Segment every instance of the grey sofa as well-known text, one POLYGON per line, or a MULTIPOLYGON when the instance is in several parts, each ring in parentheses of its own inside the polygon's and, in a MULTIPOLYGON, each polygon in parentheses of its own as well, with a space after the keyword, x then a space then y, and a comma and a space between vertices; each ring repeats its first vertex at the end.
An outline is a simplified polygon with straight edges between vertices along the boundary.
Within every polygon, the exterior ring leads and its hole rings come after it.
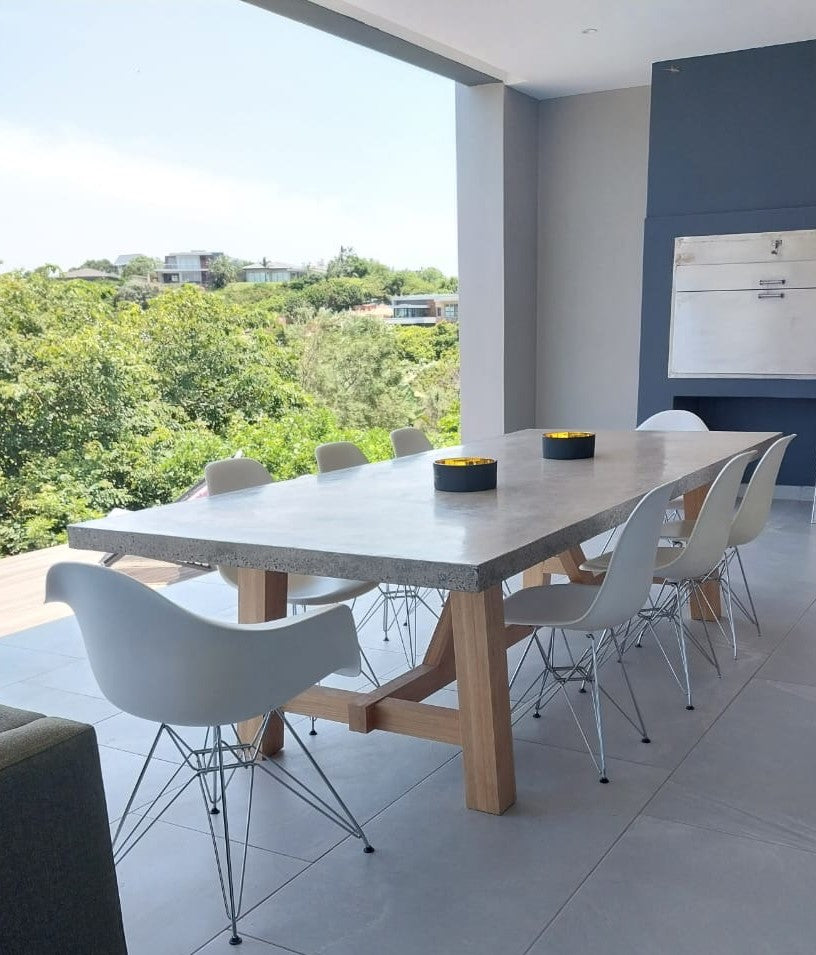
POLYGON ((0 706, 0 954, 14 955, 127 955, 96 739, 92 726, 0 706))

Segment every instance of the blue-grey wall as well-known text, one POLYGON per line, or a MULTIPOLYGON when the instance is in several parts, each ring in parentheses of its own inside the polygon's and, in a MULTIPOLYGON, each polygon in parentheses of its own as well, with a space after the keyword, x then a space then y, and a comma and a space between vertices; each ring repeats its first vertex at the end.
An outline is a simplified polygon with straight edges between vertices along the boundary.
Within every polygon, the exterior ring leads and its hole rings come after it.
POLYGON ((816 381, 772 379, 668 379, 667 372, 671 302, 673 243, 676 236, 816 228, 816 41, 654 64, 652 79, 647 214, 644 235, 643 285, 638 420, 664 408, 680 407, 698 411, 711 428, 794 431, 800 435, 788 452, 780 478, 781 484, 814 484, 816 458, 816 381))

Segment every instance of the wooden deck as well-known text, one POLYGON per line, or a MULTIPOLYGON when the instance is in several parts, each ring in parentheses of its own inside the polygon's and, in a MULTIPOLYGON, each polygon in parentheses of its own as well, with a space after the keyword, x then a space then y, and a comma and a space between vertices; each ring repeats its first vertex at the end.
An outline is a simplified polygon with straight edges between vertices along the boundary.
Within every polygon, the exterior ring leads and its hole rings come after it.
MULTIPOLYGON (((0 638, 43 623, 70 615, 71 609, 63 603, 44 603, 44 586, 46 573, 53 564, 66 560, 87 563, 98 563, 102 555, 98 552, 71 549, 66 544, 0 559, 0 638)), ((159 587, 195 576, 201 571, 164 562, 134 557, 126 557, 116 563, 115 568, 153 587, 159 587)))

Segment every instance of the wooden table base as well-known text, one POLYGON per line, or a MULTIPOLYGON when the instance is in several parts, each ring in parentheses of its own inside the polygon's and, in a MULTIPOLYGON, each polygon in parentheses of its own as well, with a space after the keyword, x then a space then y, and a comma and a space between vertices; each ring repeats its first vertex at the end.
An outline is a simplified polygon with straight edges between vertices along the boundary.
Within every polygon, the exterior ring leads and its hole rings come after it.
MULTIPOLYGON (((243 623, 258 623, 284 618, 287 613, 287 588, 288 574, 241 568, 238 573, 238 622, 243 623)), ((283 748, 284 736, 283 722, 278 716, 273 714, 269 721, 260 744, 260 752, 265 756, 271 756, 283 748)), ((242 743, 253 743, 265 717, 259 716, 238 724, 238 734, 242 743)))
MULTIPOLYGON (((689 607, 692 620, 715 621, 722 615, 721 606, 721 588, 718 580, 712 580, 702 584, 702 590, 706 599, 702 600, 693 594, 689 602, 689 607)), ((687 492, 684 496, 684 519, 689 520, 695 520, 699 514, 710 486, 706 485, 687 492)))
MULTIPOLYGON (((496 586, 479 593, 452 592, 445 603, 422 663, 381 686, 365 692, 315 686, 289 701, 286 711, 347 724, 352 731, 364 733, 378 730, 459 745, 463 751, 466 806, 499 815, 515 802, 515 781, 506 650, 532 633, 532 627, 504 625, 501 587, 496 586), (458 686, 459 709, 430 704, 423 701, 455 680, 458 686)), ((286 612, 286 574, 242 569, 239 586, 239 618, 243 623, 282 618, 286 612)), ((598 579, 579 569, 585 557, 580 546, 524 571, 524 587, 549 583, 552 574, 566 574, 572 582, 589 583, 598 579)), ((262 752, 270 756, 283 746, 283 729, 280 720, 272 720, 263 739, 262 752)), ((261 717, 240 725, 241 739, 253 737, 261 717)), ((690 509, 686 513, 694 517, 694 498, 690 509)))

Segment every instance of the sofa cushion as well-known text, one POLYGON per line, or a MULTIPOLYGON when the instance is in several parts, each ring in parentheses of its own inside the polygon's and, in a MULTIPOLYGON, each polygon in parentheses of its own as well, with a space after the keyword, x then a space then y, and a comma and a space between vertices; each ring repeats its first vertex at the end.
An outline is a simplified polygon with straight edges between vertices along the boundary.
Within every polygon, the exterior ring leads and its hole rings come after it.
POLYGON ((43 714, 17 709, 0 704, 0 733, 20 727, 43 717, 43 714))

